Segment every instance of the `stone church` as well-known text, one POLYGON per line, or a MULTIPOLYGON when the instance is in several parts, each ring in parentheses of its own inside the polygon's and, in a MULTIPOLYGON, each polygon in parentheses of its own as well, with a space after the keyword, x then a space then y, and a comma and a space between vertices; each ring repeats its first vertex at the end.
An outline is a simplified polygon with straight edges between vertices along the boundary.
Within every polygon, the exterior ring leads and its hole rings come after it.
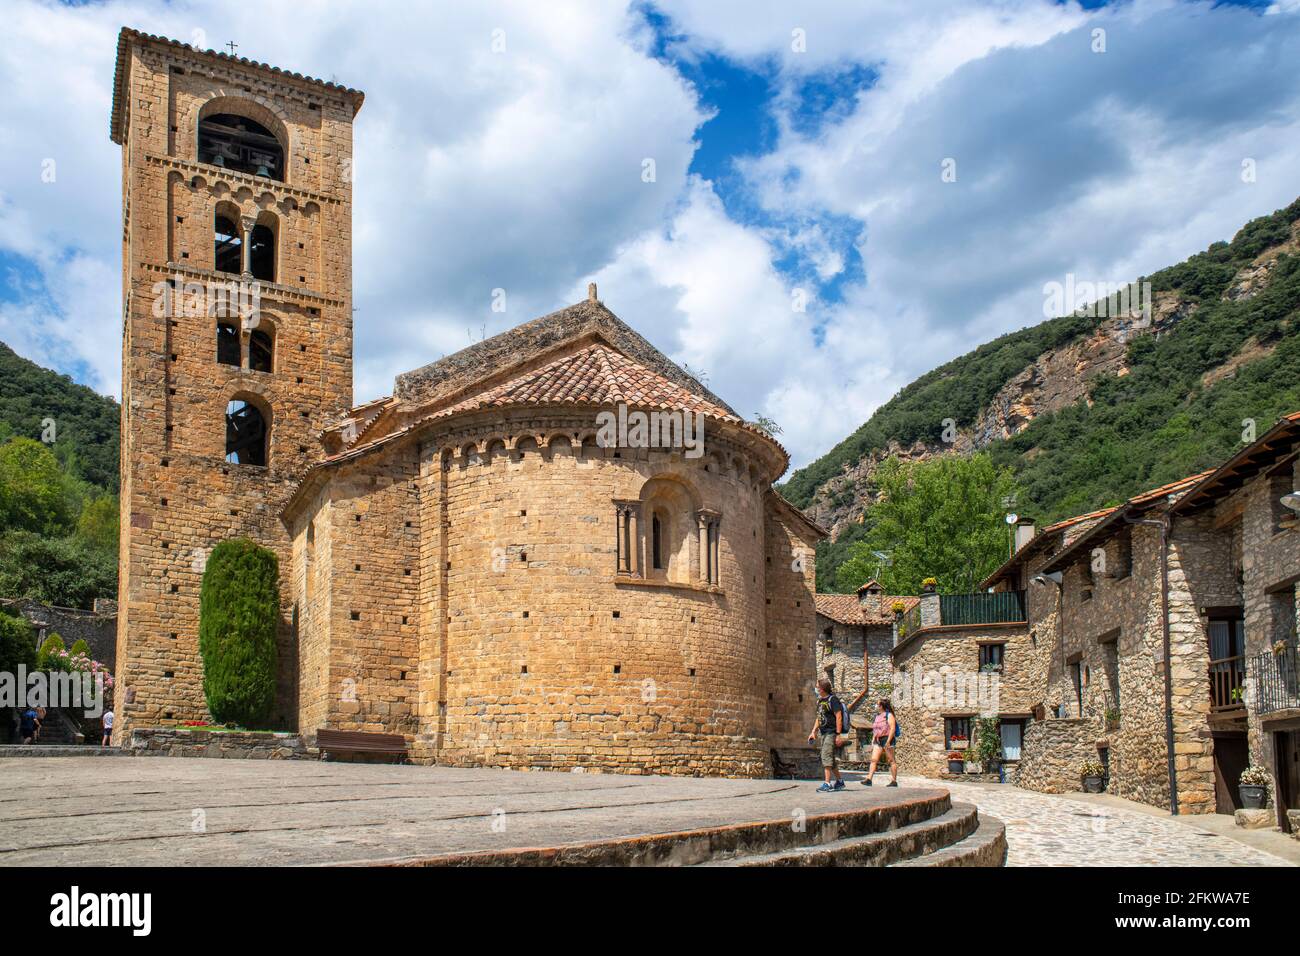
POLYGON ((392 396, 352 407, 351 150, 360 91, 124 28, 118 43, 111 138, 122 147, 124 292, 121 561, 118 649, 119 727, 168 726, 207 719, 197 635, 200 584, 207 555, 221 540, 246 535, 278 553, 281 573, 277 725, 309 735, 320 728, 403 734, 417 759, 445 764, 756 776, 770 772, 770 752, 803 747, 811 720, 815 617, 813 548, 824 532, 771 489, 788 464, 786 451, 610 312, 595 296, 398 377, 392 396), (234 309, 211 289, 254 287, 256 309, 234 309))

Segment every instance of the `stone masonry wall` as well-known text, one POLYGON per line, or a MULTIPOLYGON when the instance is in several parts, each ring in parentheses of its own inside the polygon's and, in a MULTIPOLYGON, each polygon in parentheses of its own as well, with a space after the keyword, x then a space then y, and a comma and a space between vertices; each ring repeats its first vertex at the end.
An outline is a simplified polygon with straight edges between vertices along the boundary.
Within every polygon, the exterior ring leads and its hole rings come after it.
POLYGON ((903 734, 896 752, 901 771, 939 778, 946 772, 947 751, 943 725, 946 717, 971 717, 971 746, 974 742, 976 716, 1028 717, 1042 695, 1034 680, 1033 662, 1036 657, 1028 628, 1024 624, 952 626, 918 630, 894 648, 895 684, 892 697, 903 734), (1003 670, 999 673, 980 673, 980 646, 985 643, 1004 644, 1003 670))
POLYGON ((807 532, 789 529, 766 505, 767 483, 742 450, 719 435, 706 436, 707 455, 695 460, 655 450, 597 448, 592 417, 553 412, 471 416, 421 439, 333 470, 329 493, 295 519, 295 588, 305 588, 306 530, 310 520, 331 606, 325 636, 316 610, 304 615, 303 656, 315 668, 328 659, 331 683, 322 703, 304 684, 304 714, 332 726, 360 726, 413 736, 415 757, 451 764, 759 776, 766 774, 771 743, 803 743, 806 703, 798 701, 811 666, 814 567, 807 532), (680 493, 681 510, 664 513, 674 563, 668 573, 648 568, 647 528, 640 526, 636 575, 616 574, 616 501, 632 501, 666 486, 680 493), (720 585, 701 581, 696 514, 702 509, 719 514, 720 585), (357 672, 357 708, 339 707, 340 678, 357 672), (808 551, 800 572, 792 571, 795 541, 808 551))
POLYGON ((123 143, 124 223, 124 303, 120 608, 117 639, 119 725, 123 731, 140 722, 158 726, 207 717, 197 645, 199 583, 212 546, 226 538, 245 535, 277 552, 282 568, 282 614, 278 626, 281 665, 274 724, 291 728, 297 721, 297 664, 289 571, 292 561, 290 540, 277 514, 306 467, 320 455, 316 431, 351 404, 351 104, 337 90, 137 36, 126 64, 128 124, 123 143), (263 327, 275 333, 272 373, 216 363, 216 316, 183 301, 161 308, 162 283, 175 277, 200 289, 238 277, 213 272, 213 222, 218 206, 249 223, 271 224, 277 237, 277 282, 261 284, 263 327), (196 162, 197 122, 203 109, 245 114, 267 125, 286 141, 286 179, 278 182, 196 162), (258 405, 269 419, 268 467, 225 463, 225 410, 232 399, 258 405))

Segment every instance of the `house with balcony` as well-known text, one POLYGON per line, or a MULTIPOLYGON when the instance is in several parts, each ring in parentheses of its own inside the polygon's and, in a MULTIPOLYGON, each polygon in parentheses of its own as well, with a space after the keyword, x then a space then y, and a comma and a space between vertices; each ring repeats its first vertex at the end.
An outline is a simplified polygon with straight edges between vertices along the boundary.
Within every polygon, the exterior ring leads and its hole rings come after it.
POLYGON ((1300 574, 1300 418, 1300 411, 1284 418, 1188 490, 1172 509, 1175 542, 1182 540, 1190 527, 1218 542, 1217 569, 1226 569, 1232 580, 1227 605, 1203 587, 1193 591, 1195 602, 1169 621, 1176 636, 1203 622, 1208 649, 1209 724, 1216 755, 1225 741, 1231 741, 1233 762, 1216 759, 1216 786, 1228 786, 1235 800, 1237 777, 1247 761, 1267 770, 1273 779, 1270 799, 1278 827, 1300 833, 1300 668, 1297 661, 1297 584, 1300 574))
POLYGON ((1300 497, 1296 461, 1300 438, 1299 412, 1284 419, 1220 467, 1134 496, 1120 505, 1058 523, 1027 539, 983 585, 1001 591, 1025 590, 1031 644, 1038 650, 1041 719, 1028 725, 1016 784, 1053 793, 1078 790, 1080 765, 1095 760, 1105 766, 1108 792, 1181 813, 1232 812, 1240 807, 1237 783, 1249 762, 1267 768, 1273 776, 1279 826, 1293 826, 1300 785, 1300 705, 1295 658, 1297 582, 1300 578, 1300 535, 1295 534, 1300 497))
POLYGON ((1026 729, 1034 718, 1040 662, 1029 630, 1024 590, 1004 590, 996 593, 942 594, 928 588, 914 606, 897 617, 896 640, 891 653, 894 676, 890 695, 904 736, 897 751, 900 771, 939 778, 947 776, 948 754, 975 746, 979 719, 996 719, 1002 758, 1011 769, 1020 761, 1026 729))

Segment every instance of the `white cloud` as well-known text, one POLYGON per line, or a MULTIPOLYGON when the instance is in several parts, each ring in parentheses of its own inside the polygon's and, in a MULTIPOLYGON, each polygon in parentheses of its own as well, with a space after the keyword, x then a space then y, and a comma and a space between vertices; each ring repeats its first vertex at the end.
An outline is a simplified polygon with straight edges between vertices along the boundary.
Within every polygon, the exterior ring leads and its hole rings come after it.
POLYGON ((394 375, 585 295, 594 276, 608 305, 674 358, 708 373, 710 386, 743 414, 773 416, 798 465, 828 449, 915 376, 997 334, 1041 319, 1042 283, 1068 272, 1116 280, 1172 263, 1295 197, 1300 141, 1292 63, 1300 61, 1300 20, 1287 0, 1265 15, 1239 9, 1148 0, 1097 14, 1067 3, 936 0, 900 11, 898 3, 664 2, 686 58, 712 52, 776 72, 777 146, 740 166, 766 218, 741 223, 729 218, 712 185, 687 173, 707 107, 673 69, 649 56, 650 41, 639 15, 615 4, 497 2, 426 9, 347 1, 313 6, 310 19, 288 0, 252 5, 139 0, 73 7, 37 0, 10 0, 0 71, 7 93, 0 108, 0 257, 22 257, 46 288, 21 269, 0 284, 0 337, 39 362, 89 371, 92 386, 116 393, 119 363, 120 156, 106 136, 116 33, 121 24, 189 41, 198 30, 212 47, 235 39, 242 55, 365 89, 368 98, 356 125, 355 247, 356 399, 388 393, 394 375), (796 124, 804 82, 851 68, 875 72, 870 89, 849 91, 833 123, 796 124), (840 281, 842 302, 791 309, 792 284, 840 281), (792 249, 802 255, 807 275, 783 276, 774 263, 792 249), (1107 27, 1108 53, 1090 52, 1091 28, 1107 27), (939 161, 957 158, 958 183, 940 183, 939 161), (1258 160, 1258 182, 1239 181, 1244 156, 1258 160), (789 50, 794 28, 806 30, 807 54, 789 50), (58 161, 56 183, 39 179, 44 158, 58 161), (491 292, 506 289, 508 312, 491 312, 491 292), (656 160, 656 183, 640 179, 645 158, 656 160), (491 52, 492 30, 504 30, 506 53, 491 52))

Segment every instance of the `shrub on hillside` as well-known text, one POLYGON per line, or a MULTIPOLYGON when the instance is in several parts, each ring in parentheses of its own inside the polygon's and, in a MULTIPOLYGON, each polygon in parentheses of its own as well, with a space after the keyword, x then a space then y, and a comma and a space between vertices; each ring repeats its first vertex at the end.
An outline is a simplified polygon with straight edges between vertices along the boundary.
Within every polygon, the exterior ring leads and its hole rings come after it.
POLYGON ((58 633, 52 633, 41 643, 36 660, 38 670, 62 671, 67 669, 66 661, 67 649, 63 638, 58 633))
POLYGON ((235 539, 218 544, 208 559, 202 582, 200 600, 200 652, 204 667, 204 691, 208 709, 217 723, 236 723, 250 728, 266 723, 274 704, 277 662, 276 631, 279 611, 278 588, 278 560, 275 553, 247 539, 235 539))
POLYGON ((35 668, 36 661, 35 636, 31 625, 21 616, 0 613, 0 672, 16 674, 20 664, 31 670, 35 668))

